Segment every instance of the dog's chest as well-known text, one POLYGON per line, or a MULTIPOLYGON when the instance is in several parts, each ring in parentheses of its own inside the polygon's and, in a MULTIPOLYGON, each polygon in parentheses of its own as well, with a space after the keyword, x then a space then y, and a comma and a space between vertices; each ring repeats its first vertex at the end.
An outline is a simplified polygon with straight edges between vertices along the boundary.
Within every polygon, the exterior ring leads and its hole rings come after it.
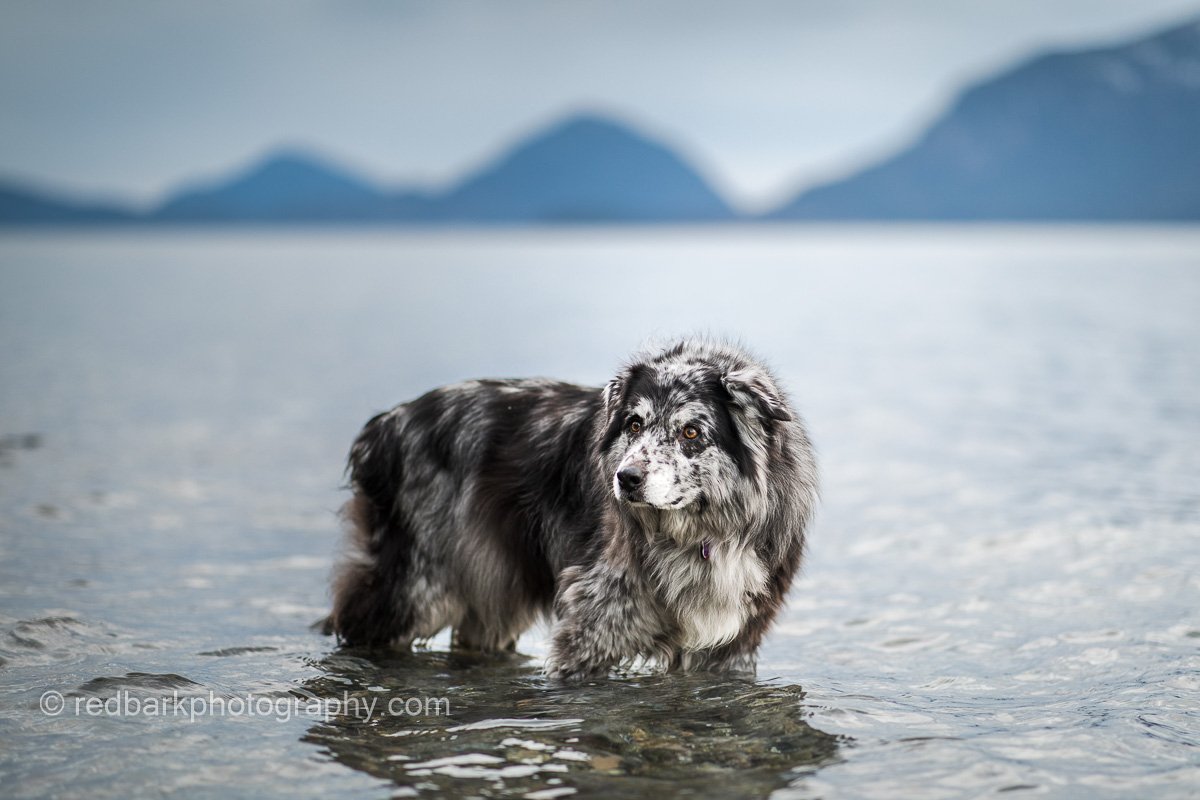
POLYGON ((680 646, 689 651, 705 649, 729 642, 740 633, 750 612, 751 597, 762 592, 766 582, 766 570, 751 548, 738 548, 728 545, 713 545, 709 550, 709 558, 704 558, 700 547, 679 549, 672 555, 664 589, 680 627, 680 646))

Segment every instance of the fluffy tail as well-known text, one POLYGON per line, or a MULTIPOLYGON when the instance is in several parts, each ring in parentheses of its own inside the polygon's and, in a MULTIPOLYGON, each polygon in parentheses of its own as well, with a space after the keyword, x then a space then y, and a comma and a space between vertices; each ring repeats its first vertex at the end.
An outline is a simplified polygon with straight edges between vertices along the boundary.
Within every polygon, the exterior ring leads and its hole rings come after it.
POLYGON ((408 639, 412 621, 411 609, 402 594, 411 558, 411 538, 403 510, 398 507, 397 500, 402 479, 403 454, 398 411, 377 415, 366 424, 351 449, 348 471, 354 495, 341 510, 346 529, 346 551, 336 570, 333 582, 333 611, 323 626, 326 632, 336 634, 341 642, 348 645, 377 646, 408 639))

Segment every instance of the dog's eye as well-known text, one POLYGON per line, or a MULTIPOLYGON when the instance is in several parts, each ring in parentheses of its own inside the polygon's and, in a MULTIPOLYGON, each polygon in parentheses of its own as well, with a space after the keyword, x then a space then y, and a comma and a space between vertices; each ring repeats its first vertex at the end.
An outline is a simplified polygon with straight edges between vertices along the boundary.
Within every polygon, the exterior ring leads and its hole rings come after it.
POLYGON ((689 425, 682 429, 683 436, 687 439, 693 440, 699 437, 699 430, 695 426, 689 425))
POLYGON ((628 426, 630 432, 635 434, 640 432, 642 428, 642 424, 640 420, 634 418, 629 421, 628 426))

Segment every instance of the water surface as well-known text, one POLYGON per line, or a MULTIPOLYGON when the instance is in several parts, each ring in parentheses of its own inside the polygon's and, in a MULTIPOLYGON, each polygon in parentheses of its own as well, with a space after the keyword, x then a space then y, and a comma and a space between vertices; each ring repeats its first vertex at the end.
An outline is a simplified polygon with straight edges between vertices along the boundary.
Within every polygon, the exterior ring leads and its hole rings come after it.
POLYGON ((397 795, 620 796, 937 797, 1005 795, 1188 797, 1200 792, 1200 230, 1185 228, 920 227, 628 230, 428 234, 379 232, 4 234, 0 239, 0 772, 6 797, 154 795, 387 797, 397 795), (489 659, 445 652, 445 637, 413 656, 339 652, 307 626, 325 612, 345 449, 368 416, 438 384, 470 377, 545 375, 599 385, 646 339, 689 331, 735 335, 771 360, 807 419, 820 454, 824 493, 804 573, 762 653, 758 681, 636 673, 573 689, 540 678, 545 629, 526 635, 517 656, 489 659), (268 713, 87 714, 91 704, 143 701, 258 703, 268 713), (387 700, 446 700, 447 705, 388 715, 387 700), (38 704, 45 691, 61 692, 66 710, 46 715, 38 704))

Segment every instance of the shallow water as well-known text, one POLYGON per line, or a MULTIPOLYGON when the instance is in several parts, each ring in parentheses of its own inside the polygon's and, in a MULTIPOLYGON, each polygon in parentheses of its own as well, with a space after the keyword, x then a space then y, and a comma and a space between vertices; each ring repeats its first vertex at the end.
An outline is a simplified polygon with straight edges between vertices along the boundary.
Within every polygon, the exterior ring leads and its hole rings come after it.
POLYGON ((1200 792, 1200 229, 1180 228, 1031 228, 990 226, 461 233, 4 234, 0 239, 0 773, 6 797, 192 795, 383 797, 410 794, 662 796, 965 797, 996 793, 1066 797, 1190 797, 1200 792), (806 416, 822 460, 823 497, 804 574, 762 652, 757 682, 637 673, 572 689, 541 680, 544 628, 522 639, 519 657, 483 658, 445 652, 445 636, 411 657, 338 651, 307 626, 325 612, 345 448, 366 417, 437 384, 472 376, 545 375, 599 384, 647 337, 699 330, 737 335, 771 360, 806 416), (38 709, 45 691, 61 692, 65 708, 51 715, 38 709))

